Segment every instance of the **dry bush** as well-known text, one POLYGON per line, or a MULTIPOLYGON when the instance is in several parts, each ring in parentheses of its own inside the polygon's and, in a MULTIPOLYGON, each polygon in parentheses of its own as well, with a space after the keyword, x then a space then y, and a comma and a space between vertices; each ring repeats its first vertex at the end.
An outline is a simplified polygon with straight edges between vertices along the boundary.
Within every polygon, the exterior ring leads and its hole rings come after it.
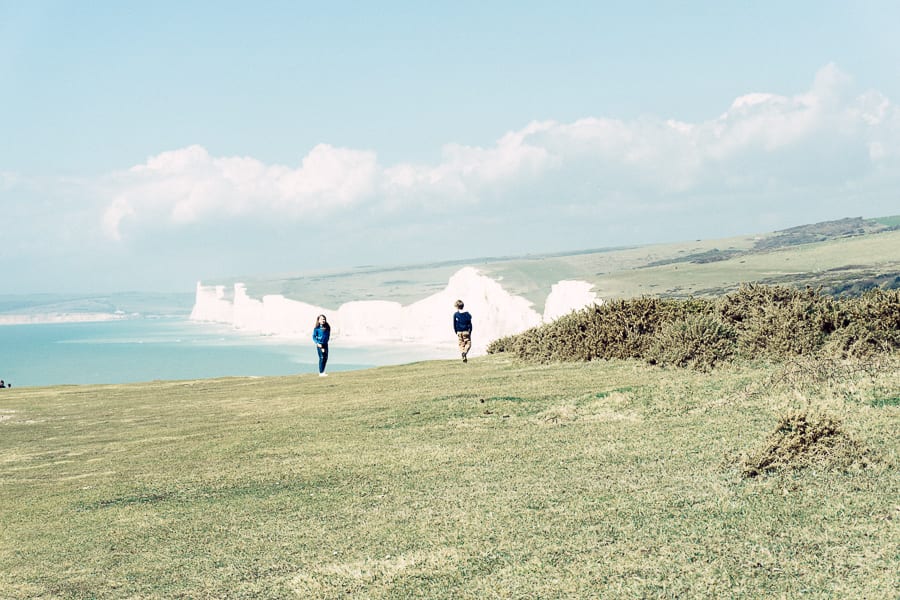
POLYGON ((693 314, 681 319, 662 324, 645 356, 650 364, 671 365, 706 371, 718 364, 729 360, 734 356, 736 346, 734 330, 710 315, 700 314, 693 314))
POLYGON ((863 358, 900 349, 900 291, 876 289, 854 299, 836 299, 809 288, 801 290, 786 287, 750 284, 716 300, 694 298, 683 300, 648 297, 615 300, 573 312, 551 323, 494 341, 488 348, 488 353, 511 352, 520 358, 542 362, 563 361, 589 361, 599 359, 642 359, 654 364, 669 364, 701 369, 707 369, 732 358, 789 360, 800 356, 863 358))
POLYGON ((530 329, 518 335, 499 340, 488 348, 488 352, 511 351, 521 358, 546 362, 557 360, 578 361, 588 361, 598 359, 616 359, 645 358, 657 332, 661 326, 693 314, 709 314, 712 309, 712 302, 705 300, 677 300, 642 297, 628 300, 616 300, 570 313, 551 323, 530 329))
POLYGON ((828 355, 846 358, 867 358, 877 354, 891 352, 900 349, 900 290, 891 290, 873 289, 857 298, 842 300, 843 325, 830 336, 824 350, 828 355))
POLYGON ((748 358, 784 358, 815 353, 822 347, 828 335, 841 325, 841 315, 836 301, 809 288, 801 290, 781 286, 743 285, 736 291, 721 298, 718 303, 717 312, 720 319, 733 328, 737 336, 737 353, 748 358))
POLYGON ((783 416, 775 429, 768 437, 760 449, 742 460, 742 475, 747 478, 780 471, 798 470, 809 467, 845 470, 854 465, 865 467, 869 462, 869 452, 858 442, 847 435, 842 429, 840 421, 832 417, 797 411, 783 416))
POLYGON ((493 340, 489 343, 486 350, 488 354, 493 354, 507 352, 515 354, 521 335, 510 335, 493 340))

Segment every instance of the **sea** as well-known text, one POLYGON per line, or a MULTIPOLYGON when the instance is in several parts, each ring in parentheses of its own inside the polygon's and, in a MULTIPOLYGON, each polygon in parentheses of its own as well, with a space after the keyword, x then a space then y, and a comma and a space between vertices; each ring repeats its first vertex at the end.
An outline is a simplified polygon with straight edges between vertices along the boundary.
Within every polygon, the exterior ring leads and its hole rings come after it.
MULTIPOLYGON (((45 386, 71 384, 110 384, 166 380, 180 380, 250 376, 277 376, 317 372, 317 355, 312 341, 245 334, 223 325, 194 322, 182 317, 130 318, 105 321, 0 325, 0 378, 17 387, 45 386)), ((447 349, 399 344, 383 345, 343 345, 336 338, 330 345, 328 372, 355 370, 448 357, 447 349)))

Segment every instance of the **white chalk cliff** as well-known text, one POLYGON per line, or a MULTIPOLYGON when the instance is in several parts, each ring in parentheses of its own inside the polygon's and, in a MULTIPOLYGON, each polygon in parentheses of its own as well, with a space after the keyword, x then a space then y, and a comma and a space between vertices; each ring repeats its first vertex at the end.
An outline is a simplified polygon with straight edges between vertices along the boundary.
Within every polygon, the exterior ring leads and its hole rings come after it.
POLYGON ((465 267, 453 275, 443 291, 406 306, 390 301, 350 301, 333 310, 286 298, 282 295, 266 295, 259 299, 250 298, 243 283, 234 284, 233 300, 227 300, 224 286, 205 286, 198 281, 194 306, 190 318, 196 321, 223 323, 245 332, 288 337, 310 337, 317 315, 326 314, 332 327, 332 339, 360 345, 371 344, 410 343, 454 346, 455 342, 452 326, 453 302, 463 298, 467 310, 473 314, 473 354, 481 354, 492 339, 514 334, 600 301, 592 290, 591 284, 581 281, 561 281, 553 285, 545 303, 544 315, 539 314, 525 298, 508 293, 498 282, 483 275, 471 267, 465 267))

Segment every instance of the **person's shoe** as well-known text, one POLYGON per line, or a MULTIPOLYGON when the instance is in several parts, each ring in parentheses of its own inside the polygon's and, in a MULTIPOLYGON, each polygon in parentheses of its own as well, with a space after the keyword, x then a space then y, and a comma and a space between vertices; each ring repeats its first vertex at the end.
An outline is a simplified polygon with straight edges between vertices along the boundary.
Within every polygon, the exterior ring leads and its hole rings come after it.
POLYGON ((325 372, 319 374, 320 377, 326 377, 327 375, 327 373, 323 373, 325 372))
POLYGON ((467 357, 464 355, 463 354, 462 361, 462 362, 467 363, 467 357))

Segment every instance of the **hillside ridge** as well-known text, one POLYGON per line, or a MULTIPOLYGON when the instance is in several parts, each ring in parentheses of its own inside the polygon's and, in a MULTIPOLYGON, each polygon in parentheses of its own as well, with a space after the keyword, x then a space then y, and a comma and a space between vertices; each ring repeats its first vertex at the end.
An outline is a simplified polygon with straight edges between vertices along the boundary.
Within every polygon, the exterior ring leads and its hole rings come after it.
POLYGON ((727 238, 561 252, 513 257, 494 257, 392 266, 362 266, 348 271, 249 277, 203 282, 224 284, 243 283, 254 298, 273 293, 323 306, 337 306, 353 300, 385 300, 409 304, 441 290, 452 275, 464 266, 471 266, 499 282, 511 293, 527 298, 539 312, 553 284, 565 279, 589 282, 603 299, 651 295, 674 297, 721 294, 745 282, 766 282, 784 285, 823 286, 830 293, 854 293, 874 286, 891 287, 898 285, 900 274, 900 230, 890 217, 875 220, 854 217, 789 228, 766 233, 727 238))
MULTIPOLYGON (((255 297, 276 294, 322 306, 337 306, 356 300, 382 300, 410 304, 441 291, 453 275, 467 265, 498 281, 508 292, 525 298, 541 313, 552 286, 563 279, 589 282, 600 297, 610 299, 649 295, 676 297, 719 295, 748 282, 818 287, 833 295, 856 294, 873 287, 891 289, 900 286, 900 216, 869 219, 855 217, 804 225, 766 233, 717 239, 576 250, 520 256, 498 256, 390 266, 364 265, 340 271, 245 276, 202 280, 205 285, 225 285, 229 290, 238 282, 246 284, 248 293, 255 297)), ((189 314, 193 295, 187 290, 180 294, 160 294, 136 292, 105 293, 0 295, 0 316, 54 312, 79 313, 101 310, 129 314, 189 314)))

